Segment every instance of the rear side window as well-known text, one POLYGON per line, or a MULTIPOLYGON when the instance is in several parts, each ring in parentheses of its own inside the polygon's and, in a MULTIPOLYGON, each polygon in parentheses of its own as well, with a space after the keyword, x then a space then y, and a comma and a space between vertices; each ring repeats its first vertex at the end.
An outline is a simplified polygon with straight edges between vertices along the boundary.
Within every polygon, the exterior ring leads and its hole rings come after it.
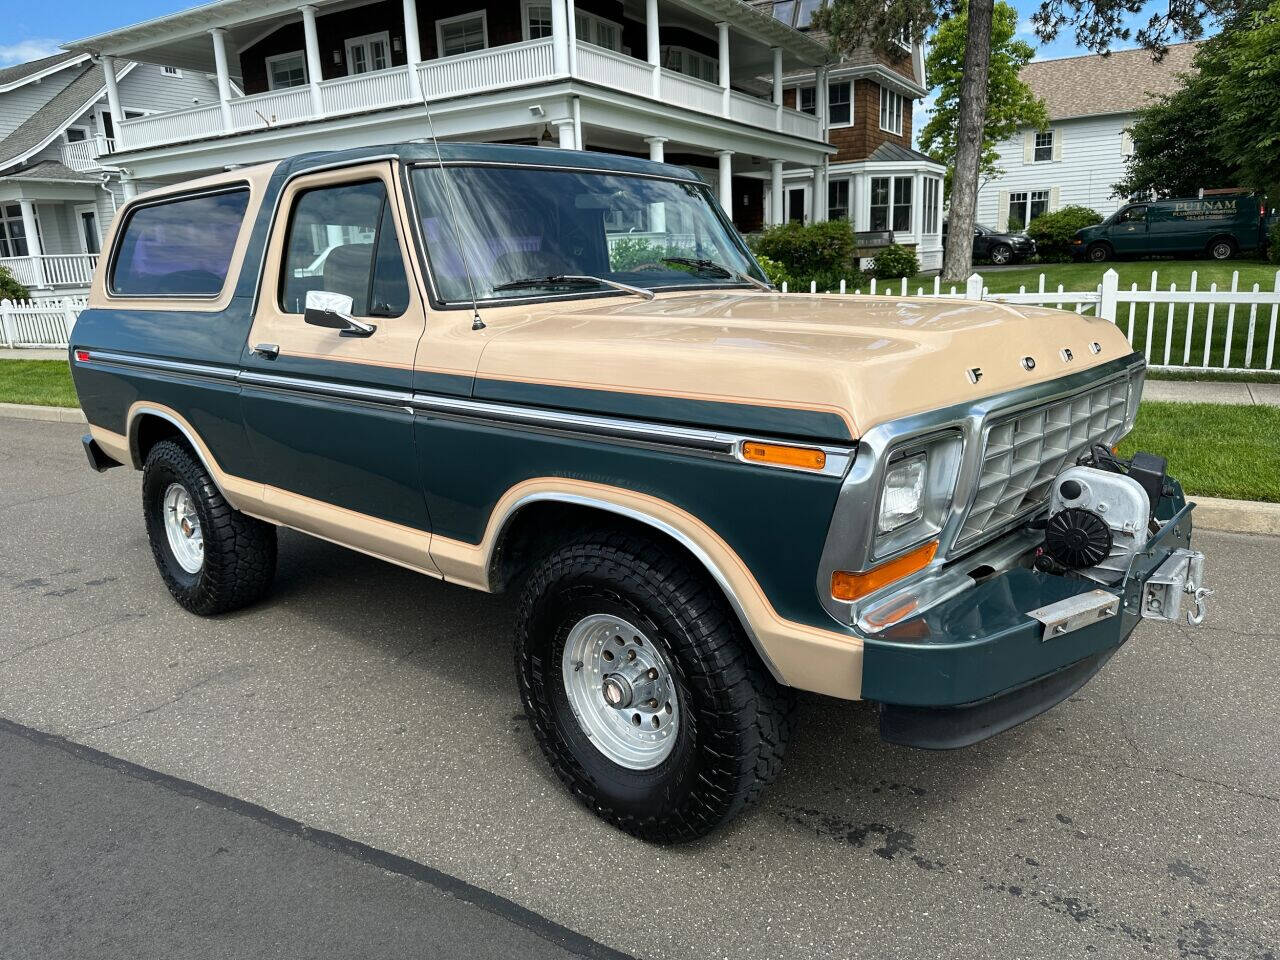
POLYGON ((313 289, 352 297, 354 315, 396 318, 404 313, 409 304, 409 287, 387 192, 382 181, 369 181, 313 189, 300 194, 295 202, 289 224, 280 287, 280 307, 285 313, 303 314, 307 293, 313 289))
POLYGON ((120 296, 191 297, 216 297, 223 289, 249 200, 249 189, 236 189, 217 193, 190 197, 140 207, 130 213, 118 242, 110 276, 110 291, 120 296))

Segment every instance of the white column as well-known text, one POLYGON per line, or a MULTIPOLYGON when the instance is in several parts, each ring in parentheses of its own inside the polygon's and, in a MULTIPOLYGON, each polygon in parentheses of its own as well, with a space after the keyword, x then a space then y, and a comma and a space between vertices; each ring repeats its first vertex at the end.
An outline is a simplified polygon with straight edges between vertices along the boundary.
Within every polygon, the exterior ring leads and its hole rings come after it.
POLYGON ((574 122, 572 117, 556 120, 552 120, 551 123, 557 130, 559 147, 563 149, 575 149, 574 134, 574 122))
POLYGON ((814 168, 814 183, 811 214, 814 222, 827 220, 827 213, 829 197, 827 183, 827 171, 825 163, 821 163, 814 168))
POLYGON ((568 31, 568 68, 571 75, 577 76, 577 49, 576 16, 574 0, 564 0, 565 5, 568 31))
MULTIPOLYGON (((659 201, 649 204, 650 214, 650 230, 656 233, 666 232, 665 209, 665 201, 659 201)), ((649 146, 649 160, 656 162, 664 162, 664 147, 667 137, 649 137, 644 140, 649 146)))
POLYGON ((316 6, 305 5, 300 8, 303 15, 306 57, 313 109, 316 116, 323 116, 323 108, 319 84, 323 76, 316 21, 316 6))
POLYGON ((563 0, 552 0, 551 7, 551 17, 553 48, 553 70, 557 76, 567 75, 569 71, 569 31, 565 7, 563 0))
POLYGON ((37 279, 40 287, 50 286, 45 279, 45 272, 43 262, 40 258, 43 252, 41 248, 35 213, 34 201, 27 199, 20 199, 20 204, 23 227, 28 249, 28 256, 32 258, 33 272, 37 279))
POLYGON ((782 224, 784 217, 783 161, 773 159, 770 163, 771 169, 771 224, 775 225, 782 224))
POLYGON ((912 182, 912 229, 918 247, 923 238, 923 209, 924 205, 923 186, 923 175, 918 172, 913 175, 912 182))
POLYGON ((219 27, 210 30, 213 46, 218 89, 224 129, 229 133, 233 128, 233 123, 230 105, 231 91, 224 29, 219 27))
POLYGON ((645 138, 645 142, 649 145, 649 160, 656 162, 664 162, 664 146, 668 138, 655 136, 645 138))
POLYGON ((661 99, 661 57, 658 6, 657 0, 646 0, 645 7, 646 37, 646 45, 647 61, 650 65, 652 70, 652 94, 655 99, 661 99))
POLYGON ((124 197, 126 201, 133 199, 138 195, 137 187, 134 180, 123 176, 120 181, 124 197))
POLYGON ((718 35, 719 83, 723 91, 722 115, 728 116, 730 112, 730 67, 729 44, 729 23, 722 21, 716 24, 718 35))
POLYGON ((417 66, 422 59, 416 0, 403 0, 403 15, 406 58, 409 72, 410 92, 414 99, 422 99, 422 91, 417 66))
POLYGON ((719 160, 719 187, 718 191, 720 202, 727 215, 732 219, 732 163, 733 151, 721 150, 716 153, 719 160))
POLYGON ((783 90, 783 50, 779 47, 771 48, 773 71, 772 97, 775 108, 775 128, 780 131, 782 124, 783 90))
POLYGON ((121 108, 115 68, 115 58, 108 55, 102 55, 101 62, 104 74, 110 116, 115 137, 117 141, 116 146, 119 150, 122 131, 123 112, 121 108))

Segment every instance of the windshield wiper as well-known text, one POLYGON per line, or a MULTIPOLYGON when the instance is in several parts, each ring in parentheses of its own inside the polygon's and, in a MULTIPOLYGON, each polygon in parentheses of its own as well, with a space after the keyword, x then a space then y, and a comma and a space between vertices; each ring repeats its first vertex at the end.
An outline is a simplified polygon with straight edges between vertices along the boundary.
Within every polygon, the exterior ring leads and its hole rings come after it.
POLYGON ((766 292, 772 292, 771 286, 747 274, 733 270, 717 262, 707 259, 679 257, 664 257, 661 262, 688 266, 707 272, 715 273, 722 277, 744 281, 766 292))
POLYGON ((542 286, 580 285, 603 285, 639 296, 646 300, 653 300, 655 296, 653 291, 605 278, 585 275, 554 275, 552 276, 527 278, 506 282, 493 287, 494 292, 542 286))

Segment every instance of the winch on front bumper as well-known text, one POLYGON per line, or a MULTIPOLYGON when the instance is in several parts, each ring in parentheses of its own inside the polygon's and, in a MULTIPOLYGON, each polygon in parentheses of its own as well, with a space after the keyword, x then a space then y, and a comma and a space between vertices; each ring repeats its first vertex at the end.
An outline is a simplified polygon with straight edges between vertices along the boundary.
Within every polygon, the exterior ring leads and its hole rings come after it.
POLYGON ((1194 625, 1204 618, 1203 556, 1191 550, 1193 504, 1187 504, 1176 481, 1171 481, 1155 512, 1162 525, 1132 557, 1122 577, 1109 586, 1083 577, 1020 566, 999 573, 918 616, 890 626, 864 643, 863 698, 881 702, 881 737, 894 743, 936 749, 957 748, 981 741, 1051 708, 1082 687, 1129 637, 1142 618, 1168 620, 1187 616, 1194 625))

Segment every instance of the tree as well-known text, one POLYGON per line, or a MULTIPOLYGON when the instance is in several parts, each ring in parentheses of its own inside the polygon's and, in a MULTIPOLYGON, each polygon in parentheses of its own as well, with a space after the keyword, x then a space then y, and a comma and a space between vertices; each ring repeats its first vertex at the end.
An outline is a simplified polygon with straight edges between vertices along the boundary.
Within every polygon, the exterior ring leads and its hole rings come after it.
MULTIPOLYGON (((1033 58, 1036 49, 1030 44, 1017 38, 1018 12, 1003 0, 998 0, 993 8, 987 106, 979 162, 979 178, 985 181, 999 175, 997 144, 1013 136, 1023 126, 1046 129, 1049 122, 1045 105, 1019 77, 1020 69, 1033 58)), ((964 0, 955 14, 942 20, 931 40, 926 66, 926 75, 938 92, 932 112, 920 135, 920 148, 948 167, 947 180, 948 193, 956 156, 958 116, 967 32, 968 0, 964 0)))
POLYGON ((1207 50, 1201 72, 1217 82, 1217 103, 1221 120, 1217 141, 1219 159, 1228 158, 1238 164, 1238 173, 1244 184, 1264 192, 1280 189, 1280 170, 1276 164, 1280 154, 1280 0, 1273 0, 1266 8, 1253 11, 1231 23, 1219 37, 1206 43, 1207 50))
MULTIPOLYGON (((982 133, 986 120, 993 0, 970 0, 963 71, 957 103, 957 138, 944 276, 949 281, 962 281, 971 264, 974 214, 980 166, 982 133)), ((1037 36, 1048 43, 1064 28, 1072 29, 1078 46, 1105 53, 1113 43, 1133 39, 1159 56, 1171 41, 1181 37, 1196 39, 1203 33, 1203 18, 1229 13, 1242 0, 1168 0, 1167 9, 1155 12, 1136 33, 1127 24, 1128 18, 1143 11, 1149 0, 1043 0, 1033 19, 1037 36)), ((895 41, 906 33, 919 43, 940 18, 955 13, 960 0, 829 0, 814 16, 814 25, 828 33, 834 53, 844 57, 866 43, 888 56, 895 56, 895 41)))

